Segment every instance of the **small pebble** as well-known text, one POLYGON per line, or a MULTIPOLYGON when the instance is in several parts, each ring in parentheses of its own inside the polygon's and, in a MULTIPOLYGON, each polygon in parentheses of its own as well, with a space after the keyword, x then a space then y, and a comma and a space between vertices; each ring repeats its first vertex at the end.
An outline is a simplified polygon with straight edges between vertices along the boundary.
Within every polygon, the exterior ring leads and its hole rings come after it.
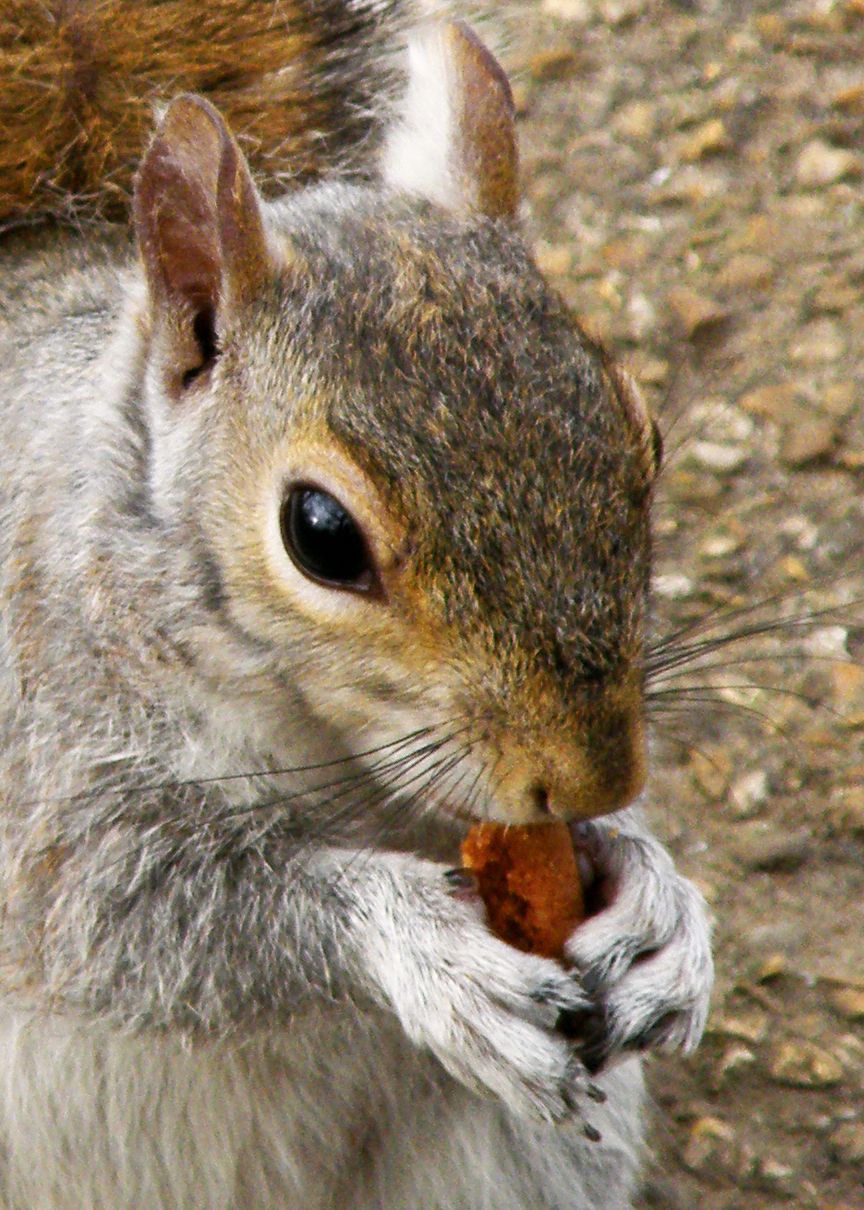
POLYGON ((814 1043, 808 1041, 788 1040, 781 1044, 770 1064, 770 1074, 777 1083, 798 1088, 823 1088, 832 1086, 843 1078, 844 1068, 835 1055, 814 1043))
POLYGON ((640 357, 631 367, 640 383, 650 386, 657 386, 666 383, 669 377, 669 364, 666 360, 649 355, 640 357))
POLYGON ((835 381, 827 384, 819 396, 820 407, 825 411, 840 418, 845 417, 858 410, 860 402, 860 388, 857 383, 848 381, 835 381))
POLYGON ((748 442, 754 431, 754 420, 739 408, 729 404, 724 397, 708 397, 692 405, 690 409, 691 422, 702 436, 706 439, 725 444, 741 445, 748 442))
POLYGON ((668 296, 669 304, 685 337, 689 340, 693 340, 718 328, 728 319, 728 311, 713 299, 698 293, 686 287, 681 286, 671 289, 668 296))
POLYGON ((839 360, 846 352, 846 343, 837 320, 833 318, 824 317, 815 320, 802 329, 800 333, 789 346, 789 355, 792 360, 807 366, 814 366, 839 360))
POLYGON ((833 990, 829 997, 832 1006, 846 1019, 852 1021, 859 1021, 864 1020, 864 989, 850 986, 844 986, 833 990))
POLYGON ((722 268, 716 278, 717 284, 722 288, 736 290, 753 290, 763 288, 771 284, 777 273, 777 267, 770 258, 754 254, 742 253, 730 259, 722 268))
POLYGON ((841 626, 833 626, 819 627, 808 634, 801 645, 806 654, 814 658, 840 659, 847 658, 848 628, 841 626))
POLYGON ((812 300, 814 310, 832 313, 845 311, 858 303, 864 294, 861 288, 842 278, 824 283, 817 291, 812 300))
POLYGON ((565 244, 555 244, 541 243, 535 249, 535 258, 538 267, 542 273, 552 276, 563 276, 568 273, 572 265, 573 255, 571 248, 565 244))
POLYGON ((763 768, 751 771, 736 778, 730 785, 728 795, 730 806, 734 815, 742 819, 751 817, 765 801, 768 795, 768 774, 763 768))
POLYGON ((813 846, 812 837, 809 829, 803 828, 788 832, 778 828, 746 825, 742 826, 742 833, 734 845, 735 852, 742 865, 747 869, 775 873, 791 873, 800 868, 811 855, 813 846))
POLYGON ((629 24, 641 16, 647 7, 648 0, 599 0, 599 14, 606 23, 613 26, 621 26, 629 24))
POLYGON ((715 533, 708 536, 700 545, 700 551, 706 558, 715 559, 721 559, 740 551, 742 544, 741 538, 727 533, 715 533))
POLYGON ((532 57, 529 65, 531 74, 536 81, 545 82, 564 80, 574 75, 578 67, 578 59, 573 50, 565 46, 547 48, 532 57))
POLYGON ((739 1161, 739 1148, 736 1132, 730 1125, 721 1119, 711 1116, 705 1116, 694 1122, 682 1155, 682 1162, 687 1169, 696 1174, 708 1172, 729 1176, 737 1175, 739 1161))
POLYGON ((839 1126, 829 1139, 829 1146, 835 1157, 843 1163, 859 1165, 864 1164, 864 1123, 856 1122, 848 1122, 839 1126))
POLYGON ((793 469, 800 469, 831 458, 836 446, 838 434, 835 422, 830 417, 818 417, 792 424, 785 428, 780 447, 780 460, 787 466, 793 469))
POLYGON ((843 786, 832 792, 830 803, 830 816, 832 825, 839 833, 857 837, 864 836, 864 786, 843 786))
POLYGON ((848 150, 834 147, 821 139, 815 139, 806 145, 799 155, 796 164, 795 170, 798 183, 805 188, 818 188, 833 184, 847 177, 860 175, 860 161, 858 155, 848 150))
POLYGON ((653 587, 656 594, 667 599, 677 599, 689 596, 694 591, 694 584, 691 578, 681 573, 667 573, 654 576, 653 587))
POLYGON ((690 449, 691 453, 695 460, 712 472, 723 474, 727 474, 739 469, 748 459, 748 451, 740 446, 728 445, 717 442, 701 441, 694 441, 690 449))
POLYGON ((657 121, 657 113, 656 106, 640 99, 629 103, 616 112, 612 119, 612 127, 616 132, 625 138, 640 142, 652 138, 655 132, 657 121))
POLYGON ((795 1189, 794 1181, 795 1175, 795 1169, 789 1165, 770 1157, 763 1157, 758 1160, 755 1171, 750 1179, 753 1185, 760 1191, 784 1198, 794 1197, 795 1189))
POLYGON ((859 82, 838 89, 832 97, 830 103, 832 107, 854 115, 864 115, 864 83, 859 82))
POLYGON ((589 24, 594 14, 594 6, 587 0, 542 0, 542 9, 556 18, 576 24, 589 24))
POLYGON ((778 568, 785 578, 795 583, 802 584, 809 582, 810 576, 806 566, 799 557, 791 555, 783 557, 778 564, 778 568))
POLYGON ((709 155, 718 154, 727 150, 733 145, 722 119, 712 119, 697 127, 683 142, 679 151, 684 160, 695 161, 709 155))
POLYGON ((723 1015, 709 1020, 708 1031, 710 1033, 733 1038, 753 1044, 761 1042, 766 1036, 768 1025, 768 1019, 766 1014, 762 1012, 753 1012, 730 1015, 723 1015))
POLYGON ((675 171, 665 166, 663 170, 658 170, 650 179, 657 191, 657 201, 693 206, 698 206, 713 199, 727 196, 731 185, 730 175, 726 170, 712 169, 694 164, 686 164, 675 171))
POLYGON ((754 974, 754 978, 757 984, 762 983, 770 983, 788 971, 788 962, 786 956, 781 952, 774 952, 763 959, 754 974))
POLYGON ((752 1066, 756 1061, 756 1056, 749 1048, 741 1044, 737 1044, 727 1048, 714 1070, 712 1082, 714 1088, 719 1090, 729 1077, 742 1070, 752 1066))
MULTIPOLYGON (((859 703, 864 707, 864 665, 859 663, 843 662, 831 668, 832 696, 837 705, 845 708, 859 703)), ((848 651, 848 634, 843 638, 842 653, 844 656, 848 651)))
POLYGON ((514 112, 519 117, 524 117, 529 113, 532 101, 532 91, 524 80, 515 80, 511 82, 511 90, 514 112))
POLYGON ((781 533, 792 540, 799 551, 811 551, 816 547, 819 540, 819 529, 806 517, 799 514, 793 514, 783 519, 779 528, 781 533))
POLYGON ((634 341, 641 342, 647 339, 657 327, 657 314, 654 305, 644 292, 636 290, 628 298, 626 310, 629 322, 629 328, 630 334, 634 341))
POLYGON ((708 799, 719 800, 726 794, 732 770, 731 762, 728 754, 720 750, 711 751, 694 751, 688 766, 696 783, 708 799))
POLYGON ((738 401, 739 406, 746 412, 756 416, 769 419, 777 423, 781 423, 789 418, 800 405, 802 395, 794 383, 778 383, 758 387, 741 396, 738 401))

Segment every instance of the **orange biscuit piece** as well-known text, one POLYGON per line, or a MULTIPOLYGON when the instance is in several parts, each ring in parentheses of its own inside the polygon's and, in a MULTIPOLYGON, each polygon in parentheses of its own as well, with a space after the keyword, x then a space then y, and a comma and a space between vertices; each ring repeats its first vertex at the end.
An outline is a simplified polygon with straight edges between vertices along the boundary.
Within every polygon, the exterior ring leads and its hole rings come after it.
POLYGON ((498 937, 519 949, 547 957, 562 958, 566 940, 586 914, 575 854, 567 825, 560 821, 528 825, 507 825, 485 821, 472 827, 462 845, 462 862, 475 875, 491 929, 498 937))

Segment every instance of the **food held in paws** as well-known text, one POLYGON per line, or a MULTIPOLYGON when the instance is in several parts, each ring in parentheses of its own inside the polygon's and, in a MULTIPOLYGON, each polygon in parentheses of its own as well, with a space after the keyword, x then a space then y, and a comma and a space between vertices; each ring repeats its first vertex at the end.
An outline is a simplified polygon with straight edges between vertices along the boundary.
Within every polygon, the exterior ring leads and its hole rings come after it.
POLYGON ((462 862, 476 876, 480 895, 485 905, 490 928, 498 937, 519 949, 548 957, 561 958, 566 940, 584 917, 584 903, 575 854, 567 825, 559 821, 528 825, 507 825, 485 821, 472 827, 462 845, 462 862))

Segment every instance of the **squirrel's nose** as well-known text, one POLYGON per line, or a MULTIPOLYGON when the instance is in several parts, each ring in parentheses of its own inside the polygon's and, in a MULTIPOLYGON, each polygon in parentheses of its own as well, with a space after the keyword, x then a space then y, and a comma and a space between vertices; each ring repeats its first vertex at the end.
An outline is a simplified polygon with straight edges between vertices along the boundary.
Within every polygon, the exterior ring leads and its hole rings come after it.
POLYGON ((579 734, 556 740, 547 737, 529 750, 516 755, 508 774, 500 777, 493 807, 494 814, 503 821, 524 823, 555 817, 565 820, 578 820, 616 811, 628 805, 643 789, 646 773, 645 743, 641 716, 622 712, 595 733, 579 734))
POLYGON ((549 792, 545 784, 538 782, 532 786, 530 792, 533 797, 536 810, 541 814, 549 814, 549 792))
POLYGON ((564 819, 588 818, 622 809, 635 799, 644 787, 646 776, 646 757, 644 733, 641 716, 636 715, 618 720, 617 725, 605 730, 601 739, 589 744, 589 758, 576 783, 568 786, 565 778, 557 784, 557 793, 550 795, 549 808, 551 813, 564 819))
POLYGON ((574 783, 568 786, 566 776, 556 783, 556 793, 550 794, 549 809, 551 813, 565 819, 588 818, 622 809, 635 799, 644 787, 646 776, 646 746, 641 712, 614 711, 605 721, 599 734, 592 729, 586 741, 586 759, 574 783))

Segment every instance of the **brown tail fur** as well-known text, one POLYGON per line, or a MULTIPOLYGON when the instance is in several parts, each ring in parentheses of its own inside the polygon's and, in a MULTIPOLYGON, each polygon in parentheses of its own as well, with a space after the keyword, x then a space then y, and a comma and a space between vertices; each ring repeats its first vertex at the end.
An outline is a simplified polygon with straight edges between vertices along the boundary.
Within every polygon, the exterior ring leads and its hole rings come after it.
POLYGON ((345 0, 210 0, 204 5, 195 0, 4 0, 0 14, 0 227, 47 215, 64 218, 123 218, 130 203, 133 173, 153 126, 153 107, 184 90, 206 94, 228 119, 265 188, 284 176, 307 178, 334 166, 353 165, 373 126, 373 97, 379 101, 393 67, 384 50, 409 6, 396 0, 350 4, 345 0))

